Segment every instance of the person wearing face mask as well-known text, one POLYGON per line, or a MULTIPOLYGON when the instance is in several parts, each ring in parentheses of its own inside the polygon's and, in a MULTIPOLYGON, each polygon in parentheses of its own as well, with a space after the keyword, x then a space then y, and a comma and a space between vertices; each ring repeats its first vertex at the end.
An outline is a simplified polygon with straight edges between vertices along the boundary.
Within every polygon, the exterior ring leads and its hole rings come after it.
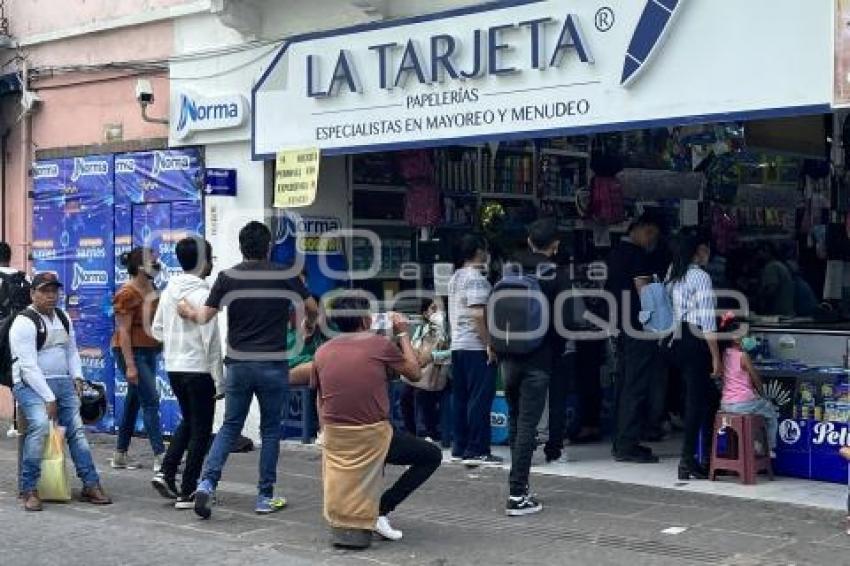
POLYGON ((450 353, 447 349, 449 340, 446 335, 445 314, 437 300, 428 297, 422 301, 421 315, 424 323, 416 329, 411 339, 422 369, 422 378, 417 383, 403 379, 405 385, 402 393, 401 406, 406 431, 413 435, 435 441, 440 437, 438 428, 439 418, 439 404, 445 387, 450 353))
POLYGON ((684 436, 678 473, 680 480, 708 478, 707 469, 696 458, 698 443, 702 442, 704 448, 710 448, 714 419, 720 400, 719 390, 711 377, 720 378, 723 374, 723 365, 715 333, 717 329, 715 314, 716 300, 711 279, 704 267, 708 264, 710 257, 709 238, 701 234, 686 233, 681 236, 672 266, 668 290, 672 300, 674 316, 679 332, 669 344, 672 364, 680 371, 685 391, 684 424, 684 436))
POLYGON ((154 454, 153 472, 159 473, 165 451, 159 414, 159 396, 156 377, 157 356, 162 345, 151 333, 152 321, 158 305, 158 296, 153 281, 162 268, 153 252, 150 248, 138 247, 120 257, 120 262, 128 271, 131 279, 121 287, 113 298, 116 326, 111 343, 119 368, 127 381, 127 393, 118 432, 116 448, 111 464, 114 469, 126 469, 129 465, 127 453, 135 427, 138 411, 142 409, 144 426, 154 454))

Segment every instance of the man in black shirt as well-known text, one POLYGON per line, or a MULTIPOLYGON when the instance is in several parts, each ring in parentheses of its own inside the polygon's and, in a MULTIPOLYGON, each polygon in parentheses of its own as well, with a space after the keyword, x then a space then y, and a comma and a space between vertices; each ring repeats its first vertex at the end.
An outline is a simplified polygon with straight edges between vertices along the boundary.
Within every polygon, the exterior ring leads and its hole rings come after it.
POLYGON ((203 518, 211 517, 210 502, 231 448, 241 432, 253 398, 256 396, 260 410, 262 447, 260 456, 258 494, 255 510, 259 515, 279 511, 285 504, 285 499, 274 496, 280 437, 280 422, 285 395, 288 387, 287 334, 291 305, 303 303, 307 324, 312 325, 318 313, 317 304, 301 281, 283 267, 268 261, 271 248, 271 233, 263 223, 249 222, 240 232, 239 239, 243 262, 219 274, 204 307, 194 308, 184 302, 179 305, 180 315, 203 324, 210 320, 224 307, 228 309, 227 334, 225 409, 224 421, 211 448, 195 497, 195 512, 203 518))
MULTIPOLYGON (((564 342, 555 329, 554 305, 558 294, 569 288, 569 282, 553 262, 560 245, 555 224, 552 220, 545 219, 537 221, 530 226, 528 242, 530 251, 516 258, 514 263, 520 265, 524 273, 536 275, 542 292, 548 301, 545 307, 550 313, 548 331, 542 343, 536 350, 524 355, 502 355, 501 368, 505 384, 505 394, 509 409, 509 438, 511 450, 510 493, 506 508, 507 516, 520 516, 542 511, 542 505, 529 491, 529 474, 533 452, 536 446, 536 430, 544 410, 557 355, 563 352, 564 342)), ((558 459, 563 439, 563 429, 560 436, 561 445, 557 447, 547 447, 547 459, 558 459)), ((562 419, 556 426, 564 427, 562 419)), ((560 404, 565 414, 565 404, 560 404)))
POLYGON ((630 226, 628 234, 610 254, 608 260, 608 278, 605 289, 614 296, 618 305, 617 317, 619 334, 617 340, 619 369, 615 392, 614 456, 619 461, 641 463, 655 463, 659 460, 650 449, 639 444, 640 438, 645 429, 649 405, 649 396, 653 381, 661 370, 659 366, 660 357, 657 342, 633 337, 631 330, 642 331, 642 325, 639 320, 640 305, 638 283, 654 276, 647 253, 656 243, 659 232, 659 222, 649 215, 644 214, 630 226))

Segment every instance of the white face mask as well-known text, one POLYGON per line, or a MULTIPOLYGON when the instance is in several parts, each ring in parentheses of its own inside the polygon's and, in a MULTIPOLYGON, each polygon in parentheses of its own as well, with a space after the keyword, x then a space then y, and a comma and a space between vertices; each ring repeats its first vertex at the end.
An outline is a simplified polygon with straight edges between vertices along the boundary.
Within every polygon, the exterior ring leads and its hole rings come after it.
POLYGON ((445 313, 442 311, 438 311, 429 315, 428 320, 431 324, 441 327, 443 327, 445 323, 445 313))

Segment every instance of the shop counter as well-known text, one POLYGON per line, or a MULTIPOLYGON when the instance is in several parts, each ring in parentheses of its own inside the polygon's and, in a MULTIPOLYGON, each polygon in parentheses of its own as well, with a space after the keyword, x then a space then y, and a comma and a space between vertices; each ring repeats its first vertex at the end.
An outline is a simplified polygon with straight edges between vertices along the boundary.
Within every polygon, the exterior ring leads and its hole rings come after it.
POLYGON ((850 374, 842 368, 810 366, 798 362, 773 360, 761 360, 757 364, 765 386, 765 393, 780 409, 780 422, 774 470, 779 475, 842 483, 847 482, 848 472, 847 463, 838 453, 840 447, 850 445, 850 374))

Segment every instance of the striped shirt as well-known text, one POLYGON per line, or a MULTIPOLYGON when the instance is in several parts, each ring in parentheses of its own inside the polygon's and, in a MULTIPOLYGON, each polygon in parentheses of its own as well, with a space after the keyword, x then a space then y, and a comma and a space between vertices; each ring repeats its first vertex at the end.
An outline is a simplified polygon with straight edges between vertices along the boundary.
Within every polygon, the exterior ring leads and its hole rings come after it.
POLYGON ((711 279, 707 272, 696 265, 691 265, 683 278, 669 284, 668 288, 672 301, 675 319, 680 322, 685 322, 697 326, 705 332, 716 332, 716 300, 711 279))

